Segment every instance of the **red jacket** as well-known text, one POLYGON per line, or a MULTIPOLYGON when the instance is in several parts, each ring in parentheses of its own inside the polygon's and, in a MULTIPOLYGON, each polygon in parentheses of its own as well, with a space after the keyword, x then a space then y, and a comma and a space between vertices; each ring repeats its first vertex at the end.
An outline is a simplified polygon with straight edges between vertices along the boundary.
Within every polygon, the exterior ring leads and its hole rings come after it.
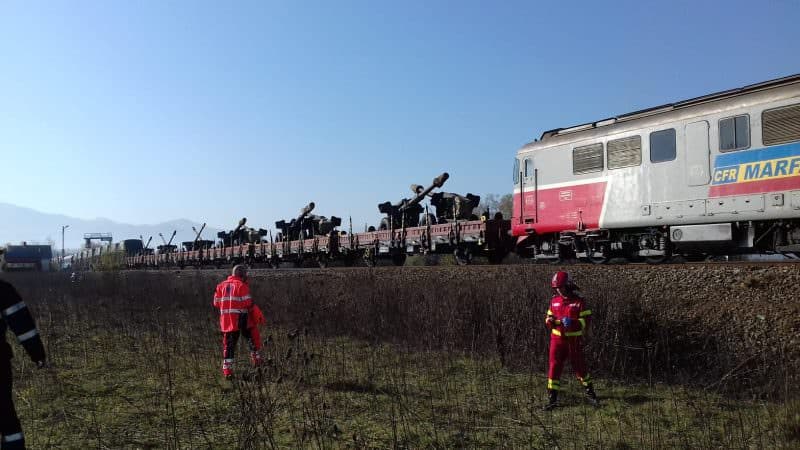
POLYGON ((236 331, 240 330, 240 321, 242 327, 247 327, 247 314, 253 306, 253 302, 249 292, 249 287, 241 278, 234 276, 229 276, 227 279, 217 285, 214 296, 213 306, 220 310, 220 325, 221 331, 226 332, 236 331))
POLYGON ((547 312, 546 325, 551 331, 552 335, 564 337, 571 337, 582 336, 590 321, 592 312, 586 306, 586 301, 580 296, 564 297, 557 295, 551 299, 550 306, 547 312), (569 327, 564 326, 561 319, 567 316, 571 321, 569 327))

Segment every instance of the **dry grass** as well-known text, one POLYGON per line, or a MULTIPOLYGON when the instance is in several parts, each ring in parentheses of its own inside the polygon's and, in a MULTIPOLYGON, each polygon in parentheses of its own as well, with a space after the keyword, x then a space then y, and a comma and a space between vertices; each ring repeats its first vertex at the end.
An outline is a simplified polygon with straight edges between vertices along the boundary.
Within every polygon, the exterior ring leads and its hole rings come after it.
MULTIPOLYGON (((601 377, 596 384, 603 406, 596 410, 585 405, 576 382, 565 383, 564 407, 548 414, 538 410, 544 400, 544 371, 523 369, 516 336, 524 335, 524 329, 507 333, 505 362, 494 332, 461 328, 478 322, 481 314, 497 317, 498 311, 469 298, 455 298, 467 306, 451 313, 427 310, 426 333, 402 339, 402 332, 419 329, 406 322, 414 307, 428 308, 431 302, 403 303, 402 298, 366 297, 359 312, 340 301, 347 288, 325 277, 283 276, 274 280, 268 289, 286 288, 294 283, 308 293, 327 288, 327 303, 319 304, 314 293, 287 304, 275 296, 268 303, 267 314, 280 319, 264 334, 269 365, 259 371, 247 370, 244 346, 240 346, 237 382, 226 384, 219 379, 220 347, 208 286, 216 280, 203 274, 183 274, 181 280, 166 284, 164 275, 126 277, 100 273, 75 286, 56 274, 43 279, 19 275, 15 281, 38 318, 54 368, 38 372, 22 357, 16 357, 17 403, 31 448, 667 448, 796 448, 800 443, 800 405, 795 401, 736 400, 717 392, 717 387, 697 389, 648 381, 639 371, 629 379, 616 376, 601 377), (486 335, 493 337, 491 348, 483 341, 486 335)), ((362 292, 384 293, 389 289, 365 284, 375 271, 357 271, 362 292)), ((443 296, 442 305, 452 306, 450 298, 443 296)), ((538 366, 541 355, 527 366, 538 366)))

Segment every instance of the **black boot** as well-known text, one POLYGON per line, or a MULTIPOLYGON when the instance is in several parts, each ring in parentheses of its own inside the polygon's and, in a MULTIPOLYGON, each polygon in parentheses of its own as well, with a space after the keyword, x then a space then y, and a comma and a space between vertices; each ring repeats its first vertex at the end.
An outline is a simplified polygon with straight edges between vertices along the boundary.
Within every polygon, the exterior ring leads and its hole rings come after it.
POLYGON ((544 411, 549 411, 555 408, 558 404, 557 400, 558 396, 558 391, 556 390, 548 390, 548 402, 543 408, 544 411))
POLYGON ((591 405, 596 407, 599 406, 599 401, 594 391, 593 386, 591 383, 586 386, 585 391, 587 398, 588 401, 591 405))

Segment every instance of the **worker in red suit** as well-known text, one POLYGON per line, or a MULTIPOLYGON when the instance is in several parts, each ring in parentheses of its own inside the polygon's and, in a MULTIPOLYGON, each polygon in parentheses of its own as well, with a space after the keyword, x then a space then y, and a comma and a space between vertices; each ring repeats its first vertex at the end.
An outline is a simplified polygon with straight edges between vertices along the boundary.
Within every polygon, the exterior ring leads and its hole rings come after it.
POLYGON ((560 389, 560 378, 565 362, 568 357, 578 379, 584 387, 588 401, 594 406, 599 406, 597 397, 594 391, 592 382, 584 361, 582 337, 589 324, 592 312, 587 308, 585 300, 576 292, 578 288, 567 272, 561 271, 555 273, 551 281, 551 285, 554 295, 551 300, 546 316, 545 323, 551 334, 549 355, 548 388, 549 399, 543 410, 551 410, 558 405, 558 393, 560 389))
POLYGON ((242 265, 237 265, 233 268, 232 275, 217 285, 214 296, 213 305, 220 311, 220 328, 222 332, 223 356, 222 372, 225 378, 232 378, 235 355, 235 350, 240 333, 246 338, 250 351, 250 358, 254 367, 261 366, 262 358, 260 354, 261 344, 258 325, 264 322, 264 317, 258 306, 254 304, 250 294, 246 267, 242 265))
POLYGON ((5 340, 6 331, 9 327, 22 346, 38 368, 46 367, 45 350, 33 319, 26 305, 12 285, 0 279, 0 448, 4 450, 19 450, 25 448, 25 441, 19 420, 14 407, 12 395, 12 367, 11 363, 12 353, 11 347, 5 340))

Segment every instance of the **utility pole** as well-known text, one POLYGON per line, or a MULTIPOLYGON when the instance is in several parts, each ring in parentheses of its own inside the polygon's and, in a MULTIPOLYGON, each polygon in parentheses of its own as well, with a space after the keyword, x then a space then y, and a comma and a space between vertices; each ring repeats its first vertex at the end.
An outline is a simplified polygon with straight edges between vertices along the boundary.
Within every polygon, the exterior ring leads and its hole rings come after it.
POLYGON ((63 225, 62 228, 62 251, 61 264, 63 267, 65 256, 65 250, 64 243, 65 229, 69 227, 69 225, 63 225))

